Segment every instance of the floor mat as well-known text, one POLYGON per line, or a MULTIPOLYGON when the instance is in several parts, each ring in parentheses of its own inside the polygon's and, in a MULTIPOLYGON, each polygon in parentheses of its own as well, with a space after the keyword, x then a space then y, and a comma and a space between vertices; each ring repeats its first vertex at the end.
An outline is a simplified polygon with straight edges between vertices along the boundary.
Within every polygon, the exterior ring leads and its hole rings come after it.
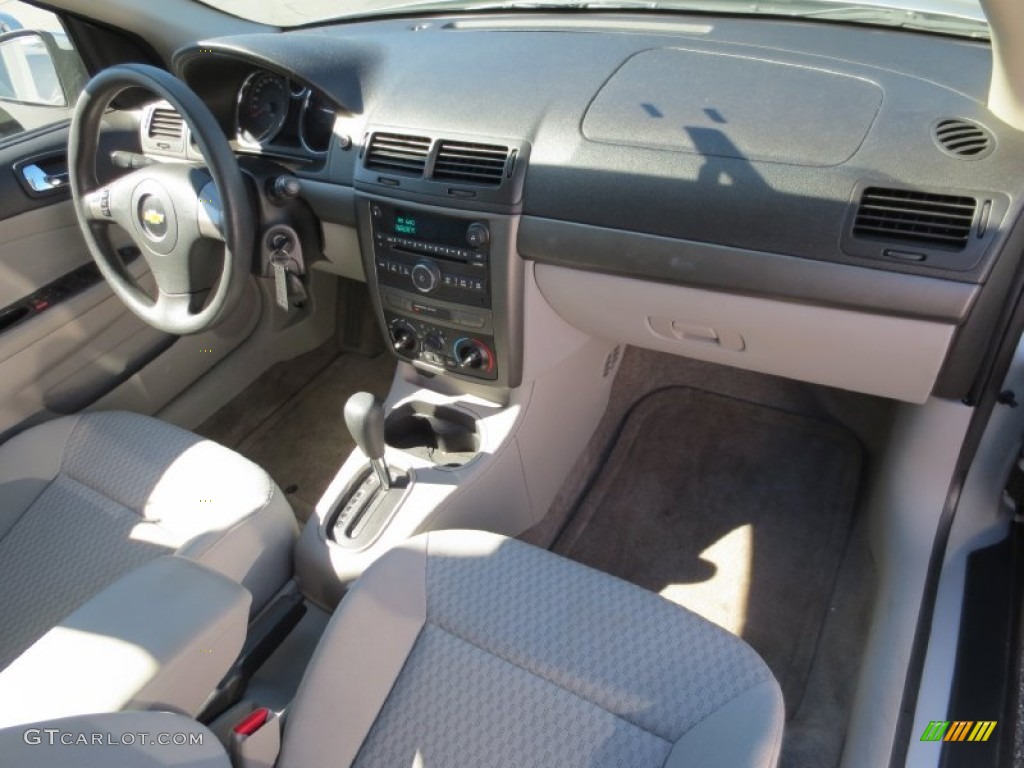
POLYGON ((280 364, 271 369, 219 412, 198 428, 197 432, 232 448, 267 470, 281 488, 290 490, 289 499, 300 521, 306 520, 354 445, 343 419, 344 402, 356 391, 369 391, 383 398, 389 390, 396 365, 395 359, 386 353, 370 358, 355 354, 342 354, 316 368, 317 357, 280 364), (297 386, 295 375, 280 369, 290 365, 308 374, 305 381, 297 386), (237 425, 244 419, 247 428, 243 430, 237 425))
POLYGON ((659 593, 743 637, 760 653, 780 681, 790 714, 799 707, 850 528, 860 476, 861 446, 846 429, 802 416, 691 388, 671 387, 651 393, 635 404, 626 416, 597 477, 553 546, 555 551, 659 593))

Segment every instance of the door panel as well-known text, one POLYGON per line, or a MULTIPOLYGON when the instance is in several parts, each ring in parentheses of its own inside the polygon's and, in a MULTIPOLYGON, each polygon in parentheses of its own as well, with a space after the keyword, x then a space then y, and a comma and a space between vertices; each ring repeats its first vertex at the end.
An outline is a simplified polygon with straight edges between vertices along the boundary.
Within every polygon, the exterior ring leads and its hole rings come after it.
POLYGON ((0 308, 7 307, 58 278, 92 261, 79 232, 72 202, 68 199, 51 205, 16 215, 0 222, 0 308))
MULTIPOLYGON (((66 125, 0 147, 0 440, 31 424, 93 406, 122 407, 152 414, 182 392, 241 343, 254 329, 263 307, 252 286, 234 315, 209 334, 179 338, 154 330, 129 311, 98 276, 79 230, 67 190, 35 197, 18 179, 16 167, 36 157, 58 158, 66 152, 67 130, 66 125)), ((128 268, 147 290, 153 287, 143 259, 136 259, 128 268)), ((123 232, 114 247, 129 246, 130 240, 123 232)))
MULTIPOLYGON (((116 385, 124 373, 120 346, 130 344, 130 358, 138 358, 140 345, 162 351, 173 338, 152 329, 134 317, 111 292, 104 282, 98 284, 0 335, 0 434, 59 414, 77 411, 116 385), (80 396, 87 387, 91 396, 83 403, 80 396), (76 388, 79 398, 74 400, 72 391, 76 388)), ((136 262, 131 270, 138 277, 145 271, 141 262, 136 262)), ((148 276, 139 281, 148 288, 152 283, 148 276)))

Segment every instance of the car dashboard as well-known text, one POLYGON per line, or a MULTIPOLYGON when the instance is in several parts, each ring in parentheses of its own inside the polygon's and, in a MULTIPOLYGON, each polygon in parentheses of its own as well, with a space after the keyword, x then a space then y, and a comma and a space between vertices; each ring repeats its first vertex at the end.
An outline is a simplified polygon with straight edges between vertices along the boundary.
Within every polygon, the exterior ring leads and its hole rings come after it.
MULTIPOLYGON (((596 336, 766 372, 910 401, 970 395, 1018 263, 1022 139, 985 108, 991 52, 986 43, 876 28, 785 20, 650 14, 512 13, 380 19, 207 40, 177 53, 173 68, 209 105, 238 154, 270 157, 302 179, 306 199, 332 235, 340 228, 359 232, 360 267, 377 300, 378 319, 401 357, 427 371, 509 388, 522 382, 523 334, 532 286, 567 323, 596 336)), ((142 139, 157 124, 151 107, 142 139)), ((337 255, 337 272, 354 273, 337 255)))

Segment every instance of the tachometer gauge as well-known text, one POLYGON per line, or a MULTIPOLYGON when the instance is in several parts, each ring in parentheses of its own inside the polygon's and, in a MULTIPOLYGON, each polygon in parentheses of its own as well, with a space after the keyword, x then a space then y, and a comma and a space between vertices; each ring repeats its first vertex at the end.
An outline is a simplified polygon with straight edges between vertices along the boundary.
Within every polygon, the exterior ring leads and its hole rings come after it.
POLYGON ((287 80, 282 76, 269 72, 255 72, 246 79, 239 91, 237 117, 237 132, 239 140, 251 144, 259 144, 273 140, 281 130, 287 117, 290 101, 290 90, 287 80))
POLYGON ((307 150, 316 154, 322 154, 328 151, 333 131, 335 119, 335 108, 312 89, 306 96, 300 121, 300 139, 307 150))

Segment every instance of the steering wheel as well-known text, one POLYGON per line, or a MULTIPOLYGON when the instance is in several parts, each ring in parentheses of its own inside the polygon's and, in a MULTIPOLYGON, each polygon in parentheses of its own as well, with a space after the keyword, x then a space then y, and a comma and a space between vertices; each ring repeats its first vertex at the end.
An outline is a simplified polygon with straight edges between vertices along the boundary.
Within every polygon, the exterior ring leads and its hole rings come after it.
POLYGON ((107 68, 91 79, 79 98, 72 121, 69 145, 69 175, 78 221, 90 252, 105 280, 128 308, 149 325, 174 335, 193 334, 213 327, 237 305, 251 269, 257 214, 235 157, 216 119, 196 94, 170 73, 148 65, 128 64, 107 68), (112 100, 128 88, 144 88, 169 102, 189 126, 206 165, 172 161, 149 164, 101 186, 95 170, 102 119, 112 100), (115 223, 128 233, 152 272, 157 288, 153 299, 135 281, 110 241, 108 228, 115 223))

